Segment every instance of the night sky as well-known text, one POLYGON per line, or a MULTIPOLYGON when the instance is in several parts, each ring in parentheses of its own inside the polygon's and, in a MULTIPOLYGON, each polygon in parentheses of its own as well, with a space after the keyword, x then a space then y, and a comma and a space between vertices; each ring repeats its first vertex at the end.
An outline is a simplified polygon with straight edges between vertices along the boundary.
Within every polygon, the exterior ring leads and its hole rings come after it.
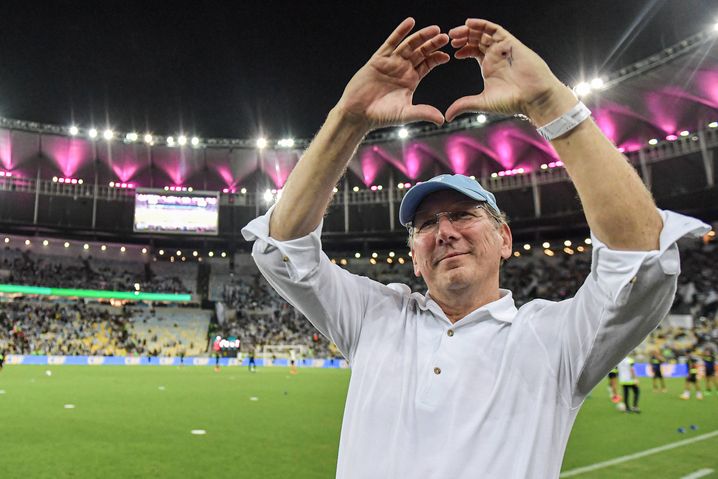
MULTIPOLYGON (((418 26, 437 24, 445 31, 463 22, 467 16, 484 17, 501 24, 542 55, 561 80, 573 85, 581 79, 616 70, 710 26, 718 19, 718 3, 713 0, 620 0, 602 1, 558 0, 538 2, 519 1, 347 2, 332 1, 138 2, 25 1, 3 0, 0 4, 0 116, 65 125, 111 127, 119 131, 150 131, 156 134, 184 133, 204 137, 312 137, 340 95, 346 82, 405 16, 415 16, 418 26)), ((482 87, 476 62, 453 60, 430 74, 417 90, 414 101, 431 103, 443 110, 458 96, 475 93, 482 87)))

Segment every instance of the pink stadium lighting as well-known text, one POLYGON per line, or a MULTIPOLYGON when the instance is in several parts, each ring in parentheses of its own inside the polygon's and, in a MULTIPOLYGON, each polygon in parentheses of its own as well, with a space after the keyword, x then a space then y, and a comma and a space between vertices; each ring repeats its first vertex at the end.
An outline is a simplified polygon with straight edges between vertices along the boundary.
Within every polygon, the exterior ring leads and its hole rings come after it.
POLYGON ((373 185, 370 187, 371 191, 377 191, 377 186, 375 185, 373 185))
POLYGON ((625 148, 623 147, 618 147, 618 151, 621 153, 624 153, 625 152, 625 148))
POLYGON ((408 189, 409 187, 410 189, 412 185, 410 184, 412 183, 407 182, 408 183, 404 183, 404 187, 408 189))
POLYGON ((676 134, 672 134, 667 136, 666 135, 666 140, 669 141, 674 141, 678 139, 678 136, 674 135, 676 134))

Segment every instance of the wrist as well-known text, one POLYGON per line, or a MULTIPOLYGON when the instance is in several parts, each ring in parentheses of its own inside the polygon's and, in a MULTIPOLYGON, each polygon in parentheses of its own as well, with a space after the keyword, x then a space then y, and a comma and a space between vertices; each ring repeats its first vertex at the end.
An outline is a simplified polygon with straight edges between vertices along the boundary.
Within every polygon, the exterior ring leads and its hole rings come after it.
POLYGON ((569 111, 577 104, 578 100, 573 91, 563 84, 558 84, 528 104, 525 109, 526 115, 536 127, 541 127, 560 117, 569 111))
POLYGON ((344 127, 349 129, 363 136, 369 132, 375 127, 369 119, 364 115, 346 109, 340 102, 329 113, 328 118, 332 118, 338 122, 344 127))

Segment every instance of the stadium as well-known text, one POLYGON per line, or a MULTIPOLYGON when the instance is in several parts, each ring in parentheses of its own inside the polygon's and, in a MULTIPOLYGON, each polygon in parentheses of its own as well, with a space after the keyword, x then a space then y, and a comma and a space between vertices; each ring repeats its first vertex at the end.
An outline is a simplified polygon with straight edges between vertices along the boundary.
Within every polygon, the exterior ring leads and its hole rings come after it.
MULTIPOLYGON (((262 134, 262 127, 227 135, 168 120, 140 128, 117 103, 97 121, 79 105, 62 121, 43 100, 3 104, 2 96, 32 97, 29 91, 8 91, 20 83, 4 72, 0 76, 0 430, 0 474, 4 477, 201 477, 226 474, 242 477, 333 477, 352 366, 335 344, 322 334, 261 275, 241 230, 276 204, 322 120, 308 126, 305 137, 262 134)), ((718 386, 708 381, 708 364, 718 352, 718 164, 718 24, 710 20, 717 13, 708 2, 693 1, 690 19, 693 24, 642 47, 592 74, 556 72, 590 109, 595 123, 636 171, 659 207, 699 219, 713 228, 701 237, 680 239, 681 275, 669 314, 630 355, 641 392, 640 409, 633 410, 606 378, 587 396, 569 440, 559 477, 632 477, 681 478, 718 477, 718 386), (652 364, 658 364, 666 382, 658 386, 652 364), (692 374, 698 378, 692 390, 685 380, 692 374)), ((514 246, 500 273, 501 287, 512 291, 517 308, 536 298, 559 302, 573 297, 591 272, 593 242, 578 194, 558 154, 526 118, 488 113, 465 114, 441 127, 423 122, 376 130, 363 139, 334 190, 321 235, 322 248, 333 265, 384 284, 401 283, 423 295, 427 285, 415 275, 405 227, 399 221, 399 206, 410 189, 440 174, 461 174, 476 180, 494 195, 510 223, 514 246)), ((671 16, 690 8, 654 2, 626 13, 630 27, 616 49, 629 52, 644 28, 651 36, 671 16)), ((0 40, 0 57, 23 56, 21 19, 35 14, 16 4, 17 18, 0 23, 13 41, 0 40)), ((392 27, 366 32, 366 43, 346 71, 358 68, 392 27)), ((67 20, 81 7, 71 2, 52 14, 67 20)), ((467 15, 453 6, 442 29, 467 15)), ((498 20, 512 29, 510 12, 497 10, 498 20)), ((411 10, 404 9, 381 24, 392 25, 411 10)), ((76 21, 85 27, 94 22, 90 13, 76 21)), ((207 23, 220 22, 224 6, 207 23)), ((575 16, 577 6, 558 2, 575 16)), ((140 101, 154 109, 149 93, 140 101)), ((528 34, 525 43, 541 48, 528 34)), ((122 8, 118 18, 135 14, 122 8)), ((286 81, 276 74, 270 82, 286 81)))

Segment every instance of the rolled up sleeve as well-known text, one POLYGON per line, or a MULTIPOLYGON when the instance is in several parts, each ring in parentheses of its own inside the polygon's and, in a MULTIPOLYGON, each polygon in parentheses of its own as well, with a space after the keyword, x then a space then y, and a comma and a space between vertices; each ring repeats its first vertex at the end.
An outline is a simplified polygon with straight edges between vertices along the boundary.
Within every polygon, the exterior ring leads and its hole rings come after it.
POLYGON ((646 251, 613 251, 592 234, 593 251, 591 273, 574 297, 542 309, 531 324, 556 368, 559 381, 563 383, 561 390, 566 392, 565 398, 572 407, 577 407, 583 399, 618 362, 637 346, 667 315, 673 302, 680 270, 680 260, 677 241, 684 236, 701 236, 711 229, 699 220, 672 212, 659 210, 663 221, 658 250, 646 251), (558 349, 555 345, 556 337, 560 339, 558 349))
POLYGON ((259 270, 275 290, 288 302, 297 309, 325 336, 333 342, 347 359, 351 360, 361 331, 362 320, 366 313, 369 296, 374 285, 368 278, 354 275, 332 263, 321 248, 322 223, 311 233, 303 237, 286 241, 279 241, 269 236, 269 226, 273 207, 266 214, 251 221, 241 232, 247 241, 254 241, 252 256, 259 270))

